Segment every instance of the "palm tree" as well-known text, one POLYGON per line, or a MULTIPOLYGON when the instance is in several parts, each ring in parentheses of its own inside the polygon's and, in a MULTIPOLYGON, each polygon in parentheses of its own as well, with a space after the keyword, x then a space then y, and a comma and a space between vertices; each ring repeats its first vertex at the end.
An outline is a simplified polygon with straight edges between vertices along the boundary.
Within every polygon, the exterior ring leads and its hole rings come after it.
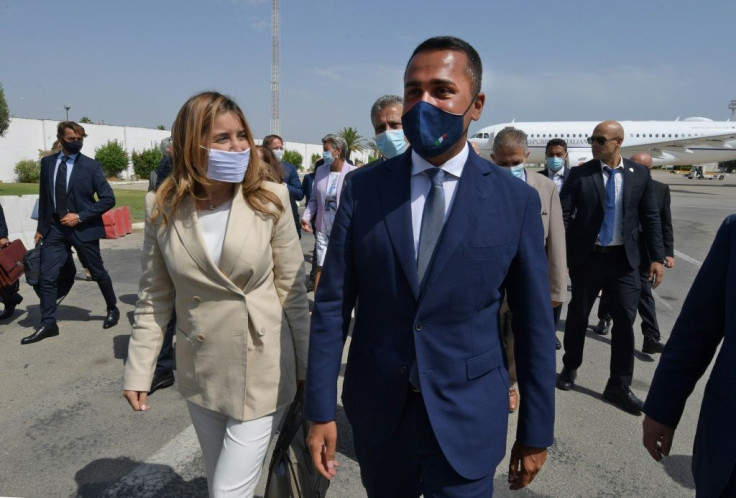
POLYGON ((358 132, 356 128, 350 127, 346 127, 338 132, 338 135, 342 137, 346 142, 348 146, 348 153, 347 158, 350 159, 351 152, 360 152, 366 149, 367 146, 366 141, 358 132))

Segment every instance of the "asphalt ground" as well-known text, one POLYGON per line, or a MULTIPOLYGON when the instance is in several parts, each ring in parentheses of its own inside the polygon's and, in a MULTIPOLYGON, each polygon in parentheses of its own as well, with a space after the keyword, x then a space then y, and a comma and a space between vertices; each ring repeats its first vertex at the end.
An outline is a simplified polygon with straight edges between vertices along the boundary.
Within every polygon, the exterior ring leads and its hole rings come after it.
MULTIPOLYGON (((199 449, 182 398, 174 388, 158 391, 149 399, 153 410, 143 413, 132 412, 122 397, 122 375, 138 284, 142 232, 138 231, 121 239, 102 241, 103 257, 120 300, 121 322, 114 328, 102 330, 105 304, 95 283, 84 281, 82 267, 78 265, 78 280, 58 310, 60 336, 22 347, 19 339, 31 333, 40 320, 38 298, 25 283, 20 288, 25 299, 12 319, 0 324, 0 364, 2 368, 0 415, 0 496, 44 497, 69 496, 89 497, 206 496, 206 481, 199 449)), ((498 467, 495 479, 496 496, 546 496, 555 497, 694 496, 694 488, 690 470, 693 438, 705 381, 700 381, 690 398, 668 459, 656 464, 641 445, 641 417, 632 416, 601 400, 608 373, 610 338, 589 333, 575 391, 556 393, 556 437, 543 470, 528 489, 512 493, 506 489, 507 460, 498 467)), ((677 267, 666 271, 664 283, 656 290, 658 317, 662 334, 666 340, 688 290, 723 218, 736 210, 736 175, 723 181, 693 180, 658 171, 654 178, 671 185, 677 267)), ((341 408, 338 412, 340 473, 331 485, 328 497, 364 497, 347 421, 341 408)), ((632 391, 645 398, 658 358, 637 351, 632 391)), ((516 415, 509 416, 509 450, 514 439, 516 415)), ((306 255, 312 250, 312 237, 307 235, 301 241, 306 255)), ((637 348, 643 343, 636 320, 637 348)), ((596 325, 595 308, 589 324, 596 325)), ((264 478, 258 492, 263 493, 264 478)))

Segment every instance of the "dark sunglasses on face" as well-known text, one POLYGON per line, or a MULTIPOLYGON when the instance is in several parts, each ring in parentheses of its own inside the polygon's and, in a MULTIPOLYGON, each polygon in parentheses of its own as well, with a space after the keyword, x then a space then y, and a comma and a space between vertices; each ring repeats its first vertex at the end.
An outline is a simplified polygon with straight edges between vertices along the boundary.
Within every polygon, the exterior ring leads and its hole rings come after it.
POLYGON ((609 141, 614 140, 618 140, 618 138, 608 138, 604 136, 591 136, 587 138, 587 143, 591 145, 595 142, 600 145, 604 145, 609 141))

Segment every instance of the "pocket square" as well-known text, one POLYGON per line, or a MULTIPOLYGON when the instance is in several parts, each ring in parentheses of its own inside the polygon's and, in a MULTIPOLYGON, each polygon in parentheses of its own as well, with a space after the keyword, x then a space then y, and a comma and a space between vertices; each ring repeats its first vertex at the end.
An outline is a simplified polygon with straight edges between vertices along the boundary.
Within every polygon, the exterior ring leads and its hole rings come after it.
POLYGON ((630 173, 631 172, 634 172, 634 169, 633 168, 629 168, 630 173))

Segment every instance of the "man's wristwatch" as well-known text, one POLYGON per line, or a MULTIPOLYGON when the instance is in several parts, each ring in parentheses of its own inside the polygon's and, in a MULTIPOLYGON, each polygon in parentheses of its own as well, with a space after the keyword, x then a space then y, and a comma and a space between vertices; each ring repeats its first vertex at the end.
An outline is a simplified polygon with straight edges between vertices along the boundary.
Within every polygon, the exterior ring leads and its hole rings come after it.
POLYGON ((80 223, 82 222, 80 221, 82 221, 80 216, 78 214, 77 216, 77 222, 80 223))

